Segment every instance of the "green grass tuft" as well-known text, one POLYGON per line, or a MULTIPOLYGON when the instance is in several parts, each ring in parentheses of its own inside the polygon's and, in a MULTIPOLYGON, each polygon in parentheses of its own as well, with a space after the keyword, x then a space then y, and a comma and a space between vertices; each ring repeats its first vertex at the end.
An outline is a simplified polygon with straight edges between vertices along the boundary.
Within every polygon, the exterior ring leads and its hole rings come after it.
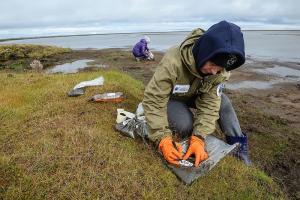
POLYGON ((63 53, 69 52, 72 50, 71 49, 52 46, 33 45, 31 44, 14 44, 12 45, 0 45, 0 61, 4 61, 22 59, 30 58, 31 59, 39 59, 63 53))

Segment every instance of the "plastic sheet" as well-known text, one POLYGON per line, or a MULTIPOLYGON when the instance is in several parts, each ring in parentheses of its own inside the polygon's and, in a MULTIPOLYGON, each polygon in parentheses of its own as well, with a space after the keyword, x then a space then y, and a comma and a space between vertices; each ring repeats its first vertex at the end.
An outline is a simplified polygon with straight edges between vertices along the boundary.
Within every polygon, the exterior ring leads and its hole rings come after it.
MULTIPOLYGON (((218 162, 227 155, 235 150, 238 146, 238 144, 236 144, 230 145, 215 137, 211 135, 208 135, 205 140, 205 142, 206 150, 209 156, 209 158, 201 163, 199 167, 189 166, 185 166, 177 167, 173 165, 171 165, 166 162, 167 165, 177 177, 181 180, 186 184, 190 184, 195 180, 200 177, 205 175, 214 167, 215 167, 218 162)), ((183 150, 184 154, 187 150, 188 146, 188 141, 184 141, 180 143, 183 145, 183 150)))
POLYGON ((104 78, 101 76, 97 78, 89 81, 85 81, 78 83, 80 84, 75 85, 73 89, 75 90, 75 89, 87 87, 94 86, 100 86, 104 84, 104 78))
POLYGON ((139 136, 142 138, 147 138, 148 134, 147 126, 144 120, 141 120, 136 117, 135 117, 131 119, 128 119, 120 123, 116 124, 116 129, 122 133, 124 135, 130 137, 134 139, 135 137, 139 136))
POLYGON ((112 92, 114 93, 109 93, 97 94, 93 96, 90 99, 89 97, 89 101, 100 102, 114 102, 118 103, 123 101, 124 100, 123 93, 121 92, 112 92))
MULTIPOLYGON (((221 140, 211 135, 208 135, 205 140, 205 145, 209 158, 201 163, 198 168, 194 166, 194 160, 190 159, 186 160, 179 160, 180 167, 169 164, 165 160, 164 162, 179 179, 186 184, 190 184, 198 178, 207 174, 220 160, 233 151, 238 147, 238 144, 229 145, 221 140)), ((123 109, 118 109, 118 112, 116 128, 119 131, 124 135, 128 137, 135 138, 138 136, 143 138, 147 138, 149 133, 146 121, 143 115, 143 111, 142 104, 139 104, 138 108, 135 114, 128 112, 123 109)), ((183 153, 185 154, 189 146, 188 140, 183 140, 185 141, 180 142, 183 147, 183 153)))
POLYGON ((66 94, 70 97, 76 97, 84 94, 85 91, 84 90, 85 87, 94 86, 100 86, 104 84, 104 78, 101 76, 97 78, 89 81, 85 81, 78 83, 80 84, 75 85, 75 87, 66 94))

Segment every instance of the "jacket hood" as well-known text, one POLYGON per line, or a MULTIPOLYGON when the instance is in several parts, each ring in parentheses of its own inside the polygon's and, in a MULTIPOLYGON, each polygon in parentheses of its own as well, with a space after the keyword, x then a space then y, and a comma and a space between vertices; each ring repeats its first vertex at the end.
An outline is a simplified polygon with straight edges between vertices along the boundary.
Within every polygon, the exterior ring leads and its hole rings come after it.
POLYGON ((240 27, 232 23, 226 21, 222 21, 212 26, 200 37, 196 40, 194 45, 192 49, 192 53, 195 61, 197 71, 202 68, 206 61, 213 59, 217 57, 223 56, 226 58, 222 59, 225 64, 221 66, 225 68, 228 71, 232 70, 244 64, 245 60, 245 51, 243 35, 240 29, 240 27), (234 60, 230 59, 234 56, 234 60))
POLYGON ((179 48, 180 48, 180 52, 181 58, 182 61, 192 74, 197 77, 201 77, 196 68, 196 65, 194 57, 192 51, 194 45, 197 40, 204 34, 204 30, 203 30, 199 28, 194 30, 193 30, 185 39, 181 44, 179 48))
POLYGON ((148 43, 149 44, 151 40, 150 37, 146 36, 145 35, 143 39, 147 42, 145 43, 148 43))
POLYGON ((147 41, 145 39, 141 39, 140 42, 147 44, 147 41))

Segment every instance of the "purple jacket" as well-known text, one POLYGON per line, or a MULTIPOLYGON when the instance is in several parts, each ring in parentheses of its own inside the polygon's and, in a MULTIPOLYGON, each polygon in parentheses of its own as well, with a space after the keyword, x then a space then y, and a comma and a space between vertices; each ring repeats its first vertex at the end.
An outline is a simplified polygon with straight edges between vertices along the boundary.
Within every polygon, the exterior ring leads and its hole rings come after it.
POLYGON ((133 48, 132 52, 135 57, 147 57, 148 55, 147 53, 149 50, 147 46, 147 43, 145 39, 141 39, 133 48))

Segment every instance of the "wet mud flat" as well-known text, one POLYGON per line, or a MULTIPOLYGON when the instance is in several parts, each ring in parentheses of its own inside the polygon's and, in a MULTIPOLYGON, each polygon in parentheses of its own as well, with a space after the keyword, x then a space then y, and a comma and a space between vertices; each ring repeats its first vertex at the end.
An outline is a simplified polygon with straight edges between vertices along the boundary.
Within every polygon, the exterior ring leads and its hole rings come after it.
POLYGON ((256 151, 262 153, 261 157, 268 161, 264 161, 255 153, 251 153, 252 157, 256 158, 258 165, 273 176, 275 180, 281 184, 286 191, 289 197, 293 199, 299 199, 300 159, 300 101, 300 63, 271 61, 259 61, 251 60, 242 67, 233 73, 229 85, 237 87, 236 90, 230 90, 230 95, 234 103, 237 107, 238 112, 242 114, 242 124, 249 133, 254 132, 259 136, 265 136, 260 139, 267 141, 259 143, 254 139, 255 135, 249 138, 256 143, 249 145, 256 151), (253 146, 257 144, 265 144, 269 148, 273 142, 275 148, 271 149, 269 154, 258 150, 259 146, 253 146), (251 116, 244 118, 243 114, 248 112, 251 116), (248 81, 250 87, 246 87, 245 81, 248 81), (262 117, 257 114, 255 113, 262 113, 262 117), (271 122, 265 118, 272 119, 271 122))
POLYGON ((230 97, 240 119, 242 128, 249 136, 250 154, 255 165, 263 169, 274 178, 274 180, 280 184, 291 199, 300 199, 300 192, 299 181, 300 177, 300 118, 300 63, 272 61, 260 61, 252 59, 248 59, 248 61, 240 68, 232 72, 231 77, 227 84, 227 89, 226 93, 230 97))
POLYGON ((269 61, 265 63, 261 62, 253 61, 232 72, 230 80, 228 81, 227 88, 233 93, 237 93, 242 96, 252 96, 257 98, 257 101, 252 103, 257 107, 266 113, 277 115, 285 119, 289 120, 294 127, 300 128, 300 67, 299 63, 287 63, 273 62, 269 61), (259 100, 261 99, 268 103, 272 103, 267 106, 259 100), (279 113, 277 109, 282 109, 279 113))
MULTIPOLYGON (((300 80, 300 63, 292 62, 266 61, 256 60, 252 58, 248 58, 246 63, 238 69, 232 72, 230 80, 226 85, 225 93, 229 96, 236 110, 241 123, 242 128, 249 136, 250 155, 255 166, 260 168, 273 177, 274 180, 280 184, 288 196, 292 199, 300 199, 300 165, 300 80)), ((154 52, 155 60, 146 62, 136 62, 131 54, 130 49, 113 49, 101 50, 87 49, 85 50, 76 50, 50 58, 44 60, 43 63, 47 70, 53 69, 53 67, 82 60, 88 60, 85 67, 79 70, 94 70, 100 67, 106 70, 119 70, 129 74, 133 77, 141 81, 146 85, 151 78, 164 53, 162 52, 154 52)))

